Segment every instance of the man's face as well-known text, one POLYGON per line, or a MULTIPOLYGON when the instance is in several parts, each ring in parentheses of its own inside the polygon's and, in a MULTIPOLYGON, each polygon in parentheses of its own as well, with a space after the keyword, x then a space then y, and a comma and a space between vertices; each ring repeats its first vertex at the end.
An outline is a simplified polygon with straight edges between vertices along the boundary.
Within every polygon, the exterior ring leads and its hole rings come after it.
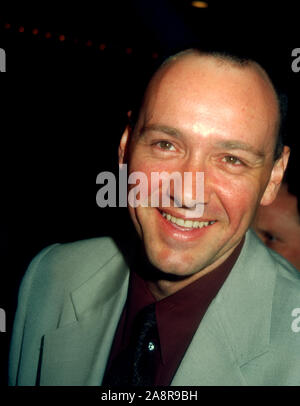
POLYGON ((195 198, 195 181, 190 188, 184 188, 183 207, 173 207, 176 200, 174 189, 170 191, 171 207, 129 207, 130 214, 138 233, 143 241, 150 262, 164 272, 182 276, 190 276, 203 270, 202 275, 225 260, 242 239, 252 220, 259 204, 269 204, 275 196, 283 171, 281 160, 273 170, 273 156, 277 115, 277 103, 271 86, 257 69, 233 67, 227 63, 222 64, 211 58, 201 58, 190 55, 163 68, 151 83, 134 134, 124 133, 120 146, 120 162, 124 162, 124 151, 131 137, 129 152, 129 172, 144 171, 150 184, 151 172, 191 172, 195 180, 195 172, 204 172, 204 199, 197 203, 205 209, 201 218, 189 205, 189 201, 195 198), (171 222, 176 218, 193 221, 193 225, 197 226, 197 221, 205 223, 202 228, 187 227, 171 222))
POLYGON ((266 245, 283 256, 295 266, 300 271, 300 221, 297 204, 297 197, 289 193, 286 184, 283 184, 274 202, 268 206, 259 208, 254 223, 254 228, 258 235, 266 245))

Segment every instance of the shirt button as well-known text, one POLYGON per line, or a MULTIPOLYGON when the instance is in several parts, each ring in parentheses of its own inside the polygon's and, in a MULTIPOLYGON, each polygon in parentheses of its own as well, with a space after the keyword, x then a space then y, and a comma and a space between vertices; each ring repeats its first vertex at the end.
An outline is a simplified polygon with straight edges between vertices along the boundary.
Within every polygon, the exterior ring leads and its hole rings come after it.
POLYGON ((154 342, 150 341, 148 344, 148 350, 151 352, 155 350, 155 346, 154 342))

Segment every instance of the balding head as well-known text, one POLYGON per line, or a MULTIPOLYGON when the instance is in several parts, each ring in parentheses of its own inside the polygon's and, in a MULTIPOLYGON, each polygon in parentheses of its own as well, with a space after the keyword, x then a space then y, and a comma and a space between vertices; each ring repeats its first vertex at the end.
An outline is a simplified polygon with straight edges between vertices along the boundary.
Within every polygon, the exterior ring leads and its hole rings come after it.
MULTIPOLYGON (((237 71, 239 70, 249 76, 249 90, 251 93, 252 84, 256 83, 260 88, 266 103, 274 113, 273 123, 274 131, 274 160, 278 159, 282 152, 283 144, 281 130, 281 109, 279 97, 266 71, 256 62, 250 59, 240 58, 233 55, 217 52, 208 53, 197 49, 189 49, 178 53, 166 59, 156 72, 150 81, 144 95, 141 111, 142 112, 149 97, 164 79, 167 73, 180 71, 188 66, 194 65, 200 74, 202 68, 202 80, 206 80, 206 72, 210 70, 219 70, 219 72, 237 71)), ((134 125, 138 118, 134 113, 133 116, 134 125)), ((185 81, 189 81, 188 75, 185 81)), ((175 81, 177 74, 175 72, 175 81)))

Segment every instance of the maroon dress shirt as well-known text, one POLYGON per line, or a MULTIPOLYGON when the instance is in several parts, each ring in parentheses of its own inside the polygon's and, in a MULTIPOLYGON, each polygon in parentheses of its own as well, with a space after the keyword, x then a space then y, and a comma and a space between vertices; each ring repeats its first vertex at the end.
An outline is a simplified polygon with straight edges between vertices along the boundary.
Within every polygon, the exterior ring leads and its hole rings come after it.
POLYGON ((210 304, 225 281, 236 261, 240 253, 244 241, 243 239, 227 260, 214 270, 200 278, 173 294, 159 301, 156 300, 149 289, 146 281, 133 270, 131 273, 127 300, 122 313, 115 336, 106 369, 108 371, 117 356, 128 347, 130 341, 132 328, 136 315, 146 306, 156 302, 156 314, 159 337, 159 344, 155 350, 155 380, 154 385, 169 385, 198 327, 210 304))

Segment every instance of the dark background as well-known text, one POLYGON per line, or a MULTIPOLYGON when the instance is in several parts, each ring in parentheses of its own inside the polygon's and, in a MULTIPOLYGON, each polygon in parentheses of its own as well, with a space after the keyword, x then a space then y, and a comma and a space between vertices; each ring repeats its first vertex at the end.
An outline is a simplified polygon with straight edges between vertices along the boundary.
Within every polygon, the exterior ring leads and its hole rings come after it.
POLYGON ((1 260, 0 305, 7 313, 7 333, 0 333, 0 383, 6 386, 6 370, 8 349, 19 283, 31 259, 44 247, 55 242, 70 241, 104 235, 126 227, 126 209, 109 208, 101 209, 96 205, 96 175, 105 170, 117 172, 117 146, 126 122, 126 114, 138 96, 149 76, 164 57, 180 49, 193 45, 206 46, 212 44, 258 53, 287 90, 290 96, 289 142, 297 155, 298 133, 297 121, 300 74, 291 71, 291 50, 300 46, 300 36, 297 32, 297 10, 292 9, 292 3, 274 4, 265 9, 258 3, 208 1, 208 9, 195 9, 188 0, 127 0, 123 1, 85 1, 77 5, 61 1, 22 2, 2 2, 0 8, 0 47, 6 50, 8 75, 1 76, 0 99, 0 155, 1 197, 0 216, 1 260))

